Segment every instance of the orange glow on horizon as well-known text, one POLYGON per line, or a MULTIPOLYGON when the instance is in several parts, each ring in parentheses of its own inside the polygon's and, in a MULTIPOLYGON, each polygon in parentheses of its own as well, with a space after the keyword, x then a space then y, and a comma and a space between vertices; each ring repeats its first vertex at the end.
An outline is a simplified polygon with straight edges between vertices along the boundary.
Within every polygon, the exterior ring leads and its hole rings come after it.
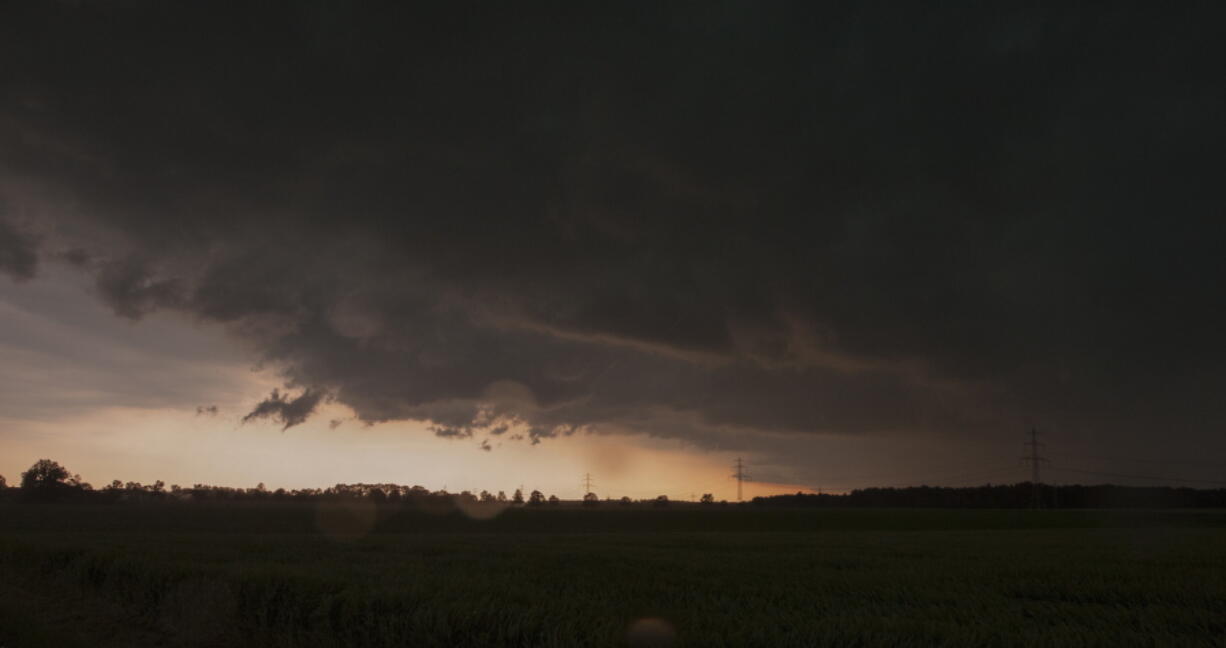
MULTIPOLYGON (((629 435, 578 435, 545 440, 539 444, 491 438, 491 451, 480 450, 480 438, 457 440, 437 438, 420 423, 398 422, 367 426, 352 420, 351 411, 331 403, 308 422, 283 432, 277 425, 263 422, 239 425, 242 408, 223 409, 216 417, 181 409, 108 408, 52 421, 0 420, 8 432, 0 456, 0 472, 14 485, 24 470, 40 457, 54 459, 99 489, 115 479, 151 483, 157 480, 187 486, 197 483, 249 488, 262 481, 269 489, 320 488, 339 483, 394 483, 423 486, 432 490, 511 492, 522 485, 526 492, 536 489, 570 500, 583 496, 582 476, 591 472, 599 497, 646 499, 663 494, 674 500, 689 500, 710 492, 718 500, 736 501, 736 482, 731 477, 733 453, 701 451, 679 441, 629 435), (329 429, 329 420, 346 420, 337 429, 329 429)), ((746 481, 744 498, 808 490, 804 486, 746 481)), ((250 375, 251 403, 267 390, 269 379, 250 375)))

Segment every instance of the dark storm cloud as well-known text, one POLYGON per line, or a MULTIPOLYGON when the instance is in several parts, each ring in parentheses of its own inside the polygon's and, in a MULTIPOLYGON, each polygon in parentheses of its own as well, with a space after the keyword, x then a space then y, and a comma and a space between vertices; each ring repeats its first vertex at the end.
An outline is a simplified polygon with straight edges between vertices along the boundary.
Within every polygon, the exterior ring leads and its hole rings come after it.
POLYGON ((118 315, 132 319, 137 319, 146 314, 160 308, 173 308, 179 305, 180 293, 175 279, 158 279, 151 276, 136 258, 127 258, 119 261, 103 265, 98 273, 96 285, 100 296, 109 307, 118 315))
POLYGON ((260 419, 269 419, 283 424, 285 430, 300 424, 313 414, 324 395, 319 392, 308 389, 296 398, 275 389, 268 397, 260 402, 247 414, 242 419, 243 424, 260 419))
POLYGON ((436 427, 431 427, 431 431, 437 436, 441 438, 471 438, 473 434, 471 429, 436 427))
POLYGON ((277 394, 252 412, 298 423, 326 391, 367 421, 424 420, 443 436, 497 435, 516 427, 534 441, 579 431, 634 430, 714 442, 718 430, 849 433, 992 434, 1034 419, 1127 436, 1172 424, 1192 439, 1222 424, 1222 256, 1223 47, 1216 4, 1080 7, 772 4, 502 5, 426 9, 315 2, 260 8, 137 2, 104 10, 46 3, 5 8, 0 166, 9 187, 51 187, 47 192, 11 191, 96 278, 99 296, 122 317, 171 308, 232 327, 315 399, 308 408, 277 394), (60 195, 53 209, 29 196, 60 195))
POLYGON ((30 279, 35 275, 38 260, 37 251, 37 240, 29 234, 22 231, 16 226, 8 221, 0 213, 0 272, 7 274, 12 278, 18 280, 30 279))

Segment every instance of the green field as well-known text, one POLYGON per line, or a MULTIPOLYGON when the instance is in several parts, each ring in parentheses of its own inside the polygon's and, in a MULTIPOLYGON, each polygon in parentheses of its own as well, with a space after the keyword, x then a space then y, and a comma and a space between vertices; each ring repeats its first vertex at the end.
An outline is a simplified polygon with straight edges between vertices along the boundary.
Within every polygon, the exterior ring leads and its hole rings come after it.
POLYGON ((484 521, 453 512, 336 509, 307 503, 236 503, 230 504, 0 505, 0 646, 584 646, 671 645, 682 646, 1226 646, 1226 514, 1222 512, 887 510, 788 511, 741 508, 513 509, 484 521))

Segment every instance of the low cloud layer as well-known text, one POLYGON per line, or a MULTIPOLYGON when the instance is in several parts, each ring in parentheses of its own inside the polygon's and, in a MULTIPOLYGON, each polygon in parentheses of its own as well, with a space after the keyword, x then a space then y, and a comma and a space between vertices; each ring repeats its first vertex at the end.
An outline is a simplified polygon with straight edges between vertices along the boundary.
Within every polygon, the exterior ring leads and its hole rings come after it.
POLYGON ((32 278, 35 274, 38 260, 37 253, 37 241, 31 236, 6 219, 0 213, 0 273, 8 274, 12 279, 23 280, 32 278))
POLYGON ((541 439, 583 432, 644 432, 718 447, 754 445, 754 434, 918 435, 957 438, 1013 434, 1030 421, 1099 436, 1138 439, 1158 428, 1193 443, 1226 424, 1223 372, 1220 155, 1224 104, 1218 8, 1112 10, 885 7, 832 8, 813 3, 572 7, 547 13, 522 4, 471 12, 401 6, 397 17, 309 2, 234 12, 137 1, 107 16, 58 4, 6 9, 0 32, 6 85, 0 99, 0 173, 3 204, 32 223, 28 234, 0 221, 0 272, 28 279, 37 267, 31 244, 95 277, 97 295, 119 316, 135 320, 168 309, 227 327, 303 393, 275 392, 248 414, 290 427, 303 421, 327 393, 366 421, 425 420, 439 436, 541 439))

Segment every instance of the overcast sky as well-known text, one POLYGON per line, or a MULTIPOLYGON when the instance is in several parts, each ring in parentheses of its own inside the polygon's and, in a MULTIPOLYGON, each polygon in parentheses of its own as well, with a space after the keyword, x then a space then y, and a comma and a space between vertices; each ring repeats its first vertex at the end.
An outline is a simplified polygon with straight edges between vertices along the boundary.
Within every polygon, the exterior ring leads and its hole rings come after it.
POLYGON ((1125 475, 1226 481, 1223 152, 1226 148, 1226 51, 1220 3, 961 3, 439 3, 129 3, 6 2, 0 15, 0 473, 10 478, 39 456, 77 460, 86 478, 322 485, 344 479, 510 489, 533 478, 566 495, 586 470, 604 471, 606 491, 732 494, 728 461, 744 455, 766 491, 890 484, 1021 481, 1024 432, 1035 426, 1048 445, 1052 481, 1168 483, 1125 475))

